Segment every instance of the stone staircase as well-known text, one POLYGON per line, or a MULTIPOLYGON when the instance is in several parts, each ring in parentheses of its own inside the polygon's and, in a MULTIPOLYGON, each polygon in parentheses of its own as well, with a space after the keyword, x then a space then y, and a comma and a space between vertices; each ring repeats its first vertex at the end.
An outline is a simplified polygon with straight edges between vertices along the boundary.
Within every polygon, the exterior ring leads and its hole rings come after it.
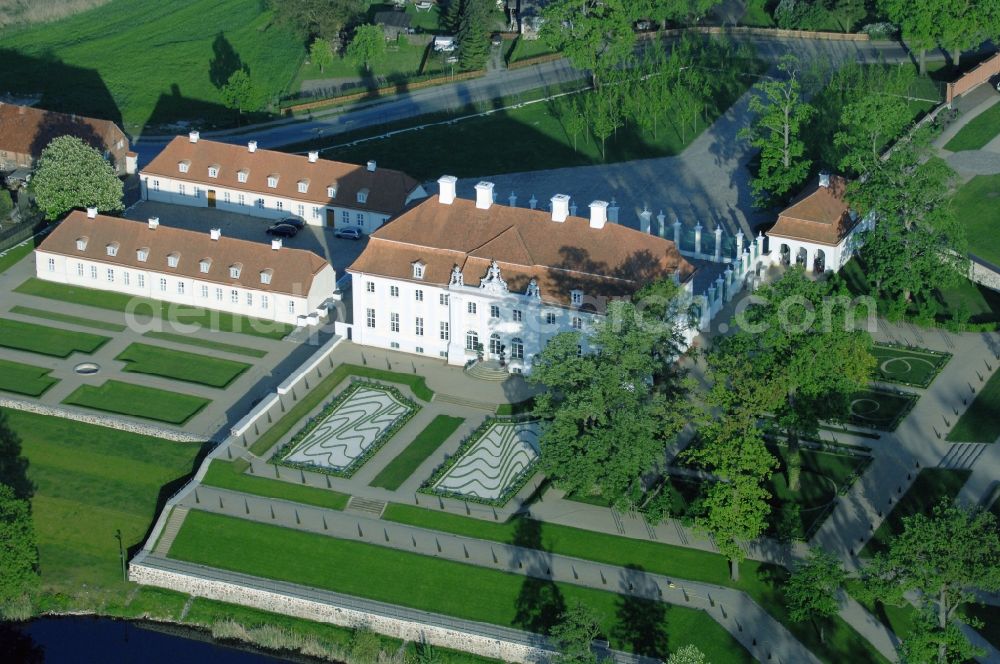
POLYGON ((362 515, 369 517, 380 518, 388 502, 382 500, 358 497, 359 496, 352 496, 344 511, 362 515))
POLYGON ((154 549, 154 553, 161 556, 166 557, 189 511, 189 507, 175 506, 172 511, 157 543, 154 549))
POLYGON ((496 404, 488 403, 444 394, 436 392, 432 402, 439 403, 446 403, 479 409, 491 412, 495 412, 497 407, 496 404))
POLYGON ((982 453, 986 450, 987 444, 958 443, 952 445, 948 452, 944 456, 938 464, 939 468, 960 469, 971 469, 974 464, 982 453))
POLYGON ((473 364, 464 370, 468 376, 481 380, 495 382, 504 382, 510 375, 506 368, 500 366, 499 362, 492 360, 487 361, 478 361, 473 364))

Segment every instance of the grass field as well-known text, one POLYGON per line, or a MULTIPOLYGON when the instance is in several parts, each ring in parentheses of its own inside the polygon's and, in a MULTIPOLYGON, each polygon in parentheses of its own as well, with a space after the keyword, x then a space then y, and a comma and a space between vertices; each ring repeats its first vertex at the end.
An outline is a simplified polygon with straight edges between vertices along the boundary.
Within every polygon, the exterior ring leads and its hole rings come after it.
POLYGON ((855 394, 850 405, 850 411, 845 418, 846 422, 856 426, 885 431, 894 431, 898 425, 909 412, 918 399, 917 395, 908 393, 901 394, 873 389, 865 389, 855 394))
POLYGON ((234 490, 259 496, 281 499, 336 510, 344 510, 350 497, 339 492, 295 484, 275 479, 251 475, 245 473, 249 464, 242 460, 230 462, 214 459, 201 483, 205 485, 234 490))
POLYGON ((543 631, 551 625, 564 604, 581 599, 602 617, 602 630, 614 647, 660 655, 693 641, 714 663, 751 662, 749 655, 705 613, 658 603, 623 598, 614 594, 570 585, 535 581, 517 575, 365 544, 334 539, 318 535, 196 511, 189 514, 169 553, 172 558, 334 590, 373 599, 506 626, 543 631))
POLYGON ((17 305, 11 308, 11 312, 16 314, 60 322, 112 332, 120 332, 125 330, 126 326, 121 324, 97 320, 70 315, 48 310, 17 305))
POLYGON ((139 3, 128 0, 113 0, 102 7, 51 23, 0 31, 0 54, 6 65, 0 72, 0 89, 12 92, 42 92, 40 107, 121 121, 126 131, 135 134, 148 125, 187 120, 202 128, 235 123, 235 113, 223 106, 219 88, 234 70, 244 65, 267 98, 277 95, 289 85, 305 54, 302 42, 284 29, 271 24, 270 13, 262 10, 262 3, 239 0, 177 0, 167 3, 139 3))
POLYGON ((108 341, 109 337, 92 334, 76 332, 8 319, 0 319, 0 346, 61 358, 65 358, 75 352, 91 354, 108 341))
POLYGON ((1000 436, 1000 371, 997 371, 979 390, 975 398, 969 407, 958 420, 946 437, 948 441, 992 443, 1000 436))
POLYGON ((34 250, 35 246, 34 240, 29 240, 6 251, 0 258, 0 273, 5 271, 22 260, 34 250))
POLYGON ((273 339, 281 339, 293 330, 293 326, 276 322, 246 317, 208 309, 176 305, 160 301, 134 297, 114 292, 71 286, 31 278, 15 288, 16 292, 37 297, 121 312, 142 319, 153 317, 180 324, 198 325, 207 330, 241 333, 273 339))
POLYGON ((41 396, 51 387, 60 381, 49 376, 51 370, 17 362, 0 360, 0 391, 10 392, 23 395, 35 397, 41 396))
MULTIPOLYGON (((975 176, 958 189, 953 199, 953 204, 957 217, 964 224, 969 242, 969 252, 994 264, 1000 265, 1000 194, 1000 174, 975 176)), ((1000 111, 1000 103, 992 107, 1000 111)))
POLYGON ((321 72, 318 66, 310 64, 303 64, 290 88, 292 91, 299 90, 303 82, 307 81, 329 79, 360 79, 362 85, 345 87, 338 90, 344 94, 411 78, 421 75, 445 72, 440 54, 428 53, 428 44, 409 44, 404 38, 401 42, 389 44, 386 53, 371 62, 371 71, 366 71, 364 66, 339 55, 335 55, 333 64, 321 72))
POLYGON ((127 586, 122 581, 116 530, 121 529, 123 544, 130 550, 140 545, 152 524, 159 501, 164 500, 194 468, 201 445, 174 442, 68 420, 18 411, 4 410, 10 426, 22 439, 22 452, 29 460, 28 475, 37 487, 32 502, 32 514, 38 539, 42 590, 70 597, 68 608, 78 604, 88 607, 100 606, 106 593, 123 594, 127 586))
POLYGON ((261 358, 267 355, 267 351, 221 342, 214 341, 193 335, 178 334, 166 332, 149 331, 144 333, 143 336, 153 339, 166 341, 214 350, 257 358, 261 358))
POLYGON ((957 132, 957 133, 944 147, 947 151, 979 150, 1000 134, 1000 104, 995 103, 988 109, 974 118, 957 132))
POLYGON ((373 486, 394 490, 398 489, 423 462, 440 447, 447 438, 453 434, 464 421, 462 418, 438 415, 413 440, 405 449, 383 468, 369 484, 373 486))
POLYGON ((919 513, 927 513, 943 498, 953 499, 961 489, 971 472, 966 470, 930 468, 921 470, 908 490, 897 502, 895 506, 860 553, 861 557, 868 557, 886 550, 888 543, 894 535, 903 532, 903 518, 919 513))
POLYGON ((153 375, 220 388, 224 388, 248 369, 252 365, 230 360, 140 343, 132 343, 119 354, 115 359, 126 363, 123 371, 153 375))
POLYGON ((950 359, 950 354, 918 348, 908 348, 877 344, 872 348, 872 353, 876 360, 876 380, 924 388, 928 387, 950 359))
POLYGON ((98 387, 82 385, 64 399, 63 403, 178 425, 184 424, 206 406, 210 400, 195 396, 112 380, 108 380, 98 387))

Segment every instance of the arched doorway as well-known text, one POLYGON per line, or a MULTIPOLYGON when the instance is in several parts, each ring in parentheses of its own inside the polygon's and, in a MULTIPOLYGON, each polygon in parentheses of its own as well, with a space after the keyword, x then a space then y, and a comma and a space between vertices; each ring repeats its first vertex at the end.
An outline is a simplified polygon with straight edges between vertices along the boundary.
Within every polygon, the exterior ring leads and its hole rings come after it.
POLYGON ((491 356, 496 357, 500 354, 502 346, 500 339, 500 335, 497 333, 491 333, 489 340, 489 351, 491 356))
POLYGON ((816 251, 813 263, 813 269, 815 273, 820 274, 824 273, 826 269, 825 260, 825 252, 822 250, 816 250, 816 251))
POLYGON ((786 267, 790 264, 790 247, 786 244, 781 244, 779 251, 779 261, 781 266, 786 267))
POLYGON ((516 360, 522 360, 524 356, 524 348, 522 339, 518 337, 511 338, 511 359, 516 360))
POLYGON ((808 251, 802 246, 796 253, 795 261, 797 265, 806 265, 808 256, 808 251))

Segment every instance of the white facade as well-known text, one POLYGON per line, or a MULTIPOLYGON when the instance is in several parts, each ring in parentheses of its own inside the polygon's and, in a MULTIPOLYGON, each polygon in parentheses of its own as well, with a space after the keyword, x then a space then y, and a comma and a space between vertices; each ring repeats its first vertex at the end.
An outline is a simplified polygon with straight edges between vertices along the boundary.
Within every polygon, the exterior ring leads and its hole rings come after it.
MULTIPOLYGON (((36 250, 36 274, 39 279, 77 286, 109 291, 189 306, 209 309, 288 324, 304 324, 308 316, 317 312, 320 306, 335 290, 335 277, 333 268, 328 265, 314 276, 308 292, 289 294, 251 288, 243 284, 224 284, 212 281, 205 281, 179 274, 139 269, 114 263, 36 250)), ((144 313, 142 307, 137 307, 136 313, 144 313)))
POLYGON ((785 265, 800 264, 804 266, 807 272, 839 271, 857 252, 862 245, 861 234, 871 228, 872 216, 868 215, 851 229, 835 246, 799 238, 794 238, 768 233, 771 262, 775 265, 785 265))

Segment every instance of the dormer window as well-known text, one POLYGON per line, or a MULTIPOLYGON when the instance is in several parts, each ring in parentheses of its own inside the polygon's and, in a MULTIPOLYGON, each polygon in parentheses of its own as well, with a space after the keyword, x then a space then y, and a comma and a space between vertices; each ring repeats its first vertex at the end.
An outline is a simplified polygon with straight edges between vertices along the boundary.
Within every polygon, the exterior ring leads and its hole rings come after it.
POLYGON ((189 169, 190 163, 187 159, 178 163, 178 168, 180 173, 187 173, 189 169))
POLYGON ((149 253, 149 248, 143 247, 137 250, 137 260, 140 262, 147 262, 149 253))
POLYGON ((273 272, 271 269, 266 269, 260 272, 260 280, 262 284, 267 285, 271 283, 272 276, 273 272))
POLYGON ((270 188, 276 188, 278 183, 278 175, 270 175, 267 179, 267 186, 270 188))
POLYGON ((337 184, 335 183, 327 186, 327 194, 329 198, 336 198, 337 192, 337 184))
POLYGON ((309 180, 300 180, 297 184, 297 189, 299 193, 307 193, 309 185, 309 180))
POLYGON ((579 290, 571 290, 571 302, 573 306, 578 306, 582 305, 583 301, 583 291, 579 290))
POLYGON ((208 167, 208 176, 211 178, 217 178, 219 173, 219 166, 213 165, 208 167))
POLYGON ((201 273, 208 273, 211 267, 212 259, 210 258, 203 258, 199 263, 199 269, 201 273))
POLYGON ((243 267, 241 263, 236 263, 231 265, 229 269, 230 277, 234 279, 239 279, 243 267))
POLYGON ((179 261, 179 254, 175 252, 167 255, 167 261, 168 267, 173 268, 177 268, 179 261))
POLYGON ((357 203, 366 203, 369 193, 369 189, 365 188, 361 188, 357 193, 357 203))
POLYGON ((87 245, 90 238, 84 236, 76 239, 76 246, 77 250, 82 251, 86 250, 87 245))
POLYGON ((413 278, 418 279, 423 279, 424 275, 425 264, 419 261, 412 264, 412 270, 413 278))
POLYGON ((243 183, 247 183, 249 171, 245 170, 241 170, 237 172, 237 176, 238 182, 243 183))
POLYGON ((106 245, 106 255, 113 257, 117 256, 118 251, 119 247, 119 242, 113 242, 106 245))

